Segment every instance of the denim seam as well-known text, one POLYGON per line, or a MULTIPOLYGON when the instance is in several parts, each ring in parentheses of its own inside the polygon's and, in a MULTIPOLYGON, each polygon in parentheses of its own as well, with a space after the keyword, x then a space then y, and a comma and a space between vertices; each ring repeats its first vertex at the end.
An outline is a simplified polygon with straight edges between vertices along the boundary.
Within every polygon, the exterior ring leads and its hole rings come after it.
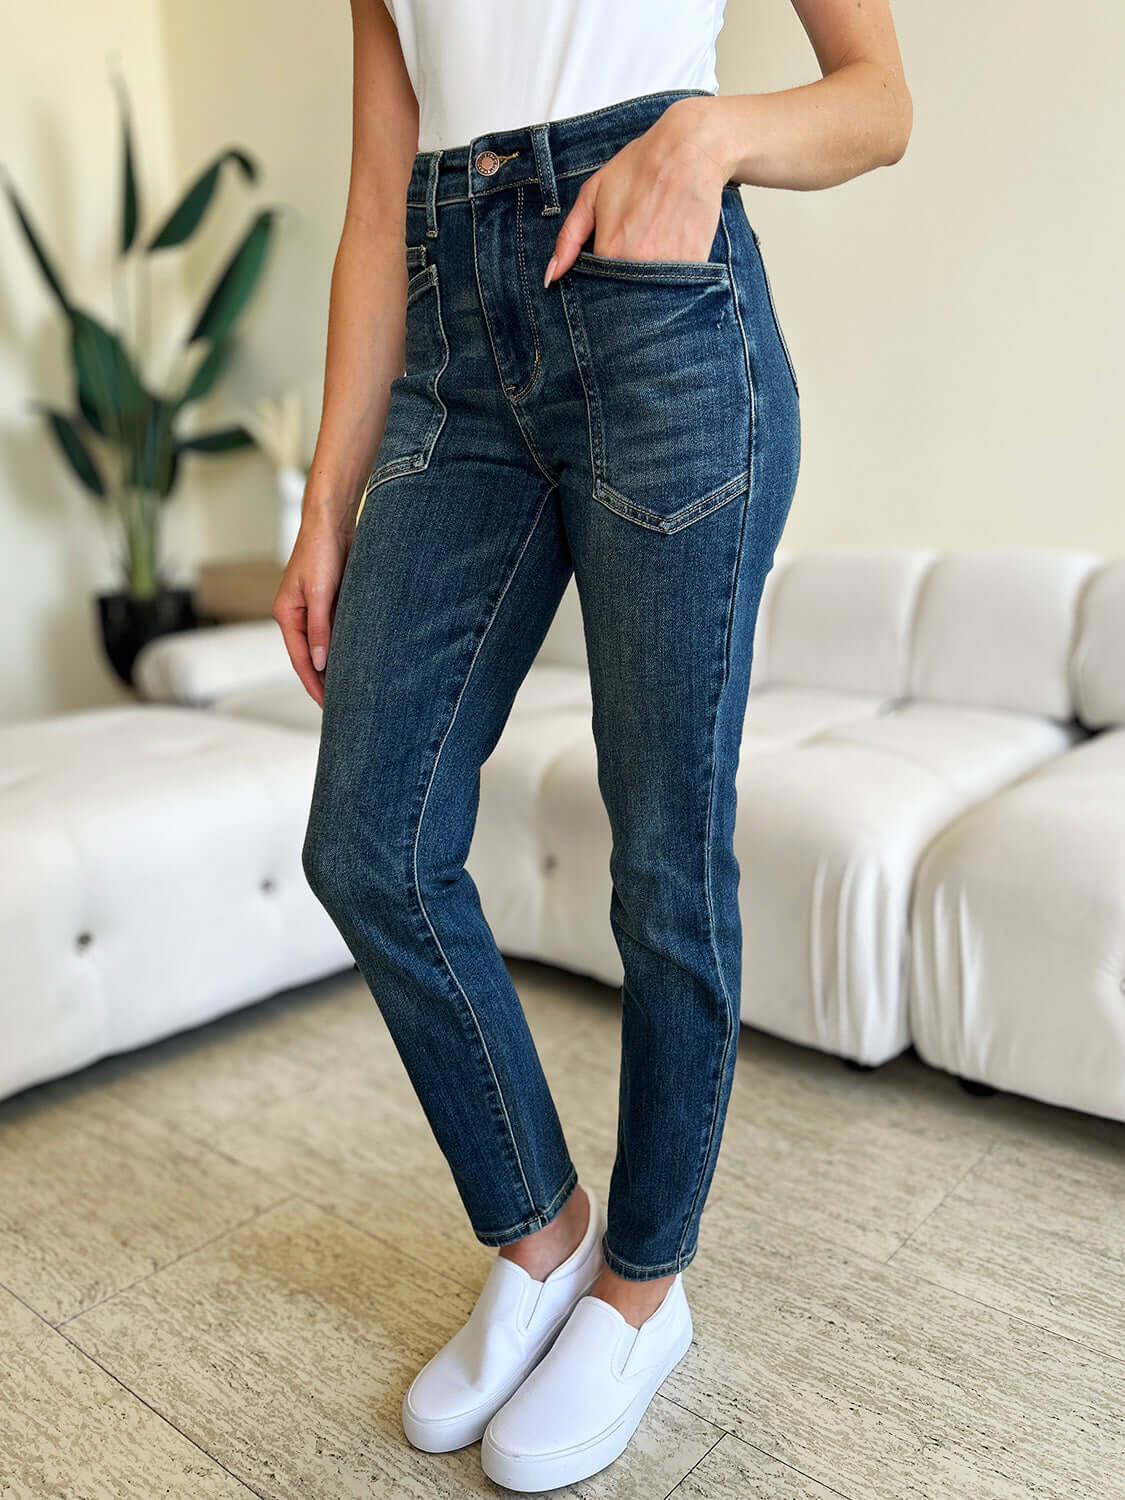
POLYGON ((784 353, 795 392, 799 396, 799 386, 790 350, 779 319, 769 276, 757 231, 751 225, 751 232, 757 249, 773 323, 784 353))
POLYGON ((729 283, 729 269, 720 262, 641 260, 599 256, 591 252, 579 251, 571 268, 588 275, 635 282, 642 285, 655 282, 717 284, 729 283))
POLYGON ((472 215, 472 258, 482 318, 488 335, 499 382, 528 451, 539 470, 552 487, 558 484, 558 479, 543 463, 524 425, 519 411, 508 394, 487 311, 480 275, 479 260, 477 250, 477 227, 476 214, 472 215))
MULTIPOLYGON (((729 681, 730 636, 739 583, 739 569, 746 516, 751 503, 756 427, 751 413, 748 465, 750 474, 732 575, 727 623, 724 635, 724 654, 722 675, 711 721, 710 775, 705 844, 704 885, 708 916, 709 944, 727 1012, 727 1031, 715 1078, 712 1116, 694 1196, 683 1226, 677 1257, 682 1257, 688 1232, 694 1220, 717 1131, 724 1080, 736 1029, 735 1012, 716 944, 713 898, 713 836, 716 781, 718 726, 729 681)), ((749 361, 741 312, 736 291, 734 298, 748 371, 749 361)), ((732 252, 724 210, 719 217, 723 228, 729 268, 732 252)))
MULTIPOLYGON (((724 668, 724 678, 717 697, 711 720, 710 776, 705 838, 704 887, 708 916, 709 945, 726 1008, 727 1028, 722 1051, 715 1075, 713 1109, 706 1143, 703 1151, 695 1193, 685 1218, 676 1258, 683 1257, 685 1243, 699 1202, 717 1128, 723 1081, 734 1033, 734 1013, 719 954, 716 945, 712 885, 714 806, 717 757, 716 748, 717 728, 727 681, 724 668)), ((737 587, 737 573, 733 586, 737 587)))
POLYGON ((473 1231, 480 1243, 500 1245, 522 1237, 538 1228, 544 1227, 555 1217, 565 1199, 577 1182, 577 1169, 572 1163, 563 1184, 545 1207, 529 1216, 519 1223, 502 1230, 488 1231, 473 1231))
POLYGON ((531 524, 505 578, 503 586, 487 620, 466 671, 445 730, 437 747, 417 818, 413 847, 413 893, 419 909, 449 975, 465 1003, 473 1023, 502 1113, 515 1159, 529 1204, 534 1200, 520 1154, 509 1112, 479 1018, 444 949, 427 911, 418 874, 418 849, 428 803, 445 745, 457 719, 459 710, 484 644, 533 537, 554 487, 553 482, 545 488, 531 524))
POLYGON ((376 461, 364 489, 359 508, 364 506, 371 492, 381 484, 406 474, 420 474, 428 468, 435 448, 448 416, 448 410, 440 391, 440 382, 449 364, 451 352, 442 312, 440 287, 436 265, 432 264, 418 274, 430 277, 434 297, 438 330, 444 354, 441 364, 432 376, 431 389, 440 411, 436 421, 431 420, 431 428, 421 448, 406 456, 380 464, 376 461), (416 463, 419 456, 425 457, 423 464, 416 463))
POLYGON ((589 354, 589 346, 581 311, 576 302, 572 302, 573 291, 563 278, 558 284, 564 316, 580 385, 583 391, 587 414, 587 442, 591 473, 591 484, 596 488, 601 469, 601 417, 596 390, 586 376, 580 344, 587 358, 589 354), (576 339, 575 323, 579 327, 576 339))
MULTIPOLYGON (((735 286, 733 293, 734 307, 742 342, 750 412, 746 503, 743 507, 736 560, 735 586, 732 590, 726 627, 724 647, 724 685, 730 673, 734 615, 737 601, 737 581, 740 571, 747 517, 752 498, 753 463, 757 426, 756 395, 749 350, 738 292, 735 286)), ((723 213, 722 220, 727 249, 728 264, 733 260, 729 230, 723 213)), ((735 281, 732 275, 732 288, 735 281)))
POLYGON ((603 1257, 610 1269, 624 1275, 626 1279, 654 1279, 662 1275, 677 1273, 687 1267, 695 1257, 696 1250, 686 1254, 679 1254, 672 1260, 658 1265, 642 1267, 627 1261, 617 1255, 607 1243, 608 1234, 604 1234, 602 1239, 601 1246, 603 1257), (643 1273, 642 1278, 632 1274, 638 1272, 643 1273))
POLYGON ((620 495, 601 478, 595 478, 594 495, 609 508, 647 528, 665 534, 673 534, 709 514, 748 489, 749 472, 745 470, 707 495, 665 518, 620 495))
POLYGON ((522 289, 532 336, 533 350, 533 360, 531 374, 522 388, 514 389, 505 387, 506 394, 513 403, 524 399, 534 388, 542 372, 541 352, 538 335, 538 329, 528 283, 524 238, 523 214, 524 204, 524 189, 522 184, 517 192, 516 219, 517 258, 522 289))

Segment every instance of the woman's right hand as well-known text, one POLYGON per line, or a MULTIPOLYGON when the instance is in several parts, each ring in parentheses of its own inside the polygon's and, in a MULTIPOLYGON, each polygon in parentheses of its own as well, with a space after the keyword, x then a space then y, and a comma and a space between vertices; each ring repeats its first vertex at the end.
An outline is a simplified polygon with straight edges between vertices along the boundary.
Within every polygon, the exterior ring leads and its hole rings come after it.
POLYGON ((340 584, 354 533, 354 521, 349 526, 322 516, 314 519, 305 515, 271 611, 280 626, 291 662, 310 696, 323 708, 324 698, 324 673, 340 584))

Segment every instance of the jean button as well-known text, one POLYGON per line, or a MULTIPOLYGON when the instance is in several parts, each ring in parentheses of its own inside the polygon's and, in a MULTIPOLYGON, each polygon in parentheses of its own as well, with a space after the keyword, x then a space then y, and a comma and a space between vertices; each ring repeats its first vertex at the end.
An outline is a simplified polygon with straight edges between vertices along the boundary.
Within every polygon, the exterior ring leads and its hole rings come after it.
POLYGON ((500 159, 494 151, 486 149, 479 152, 475 158, 475 164, 477 171, 483 175, 492 175, 499 169, 500 159))

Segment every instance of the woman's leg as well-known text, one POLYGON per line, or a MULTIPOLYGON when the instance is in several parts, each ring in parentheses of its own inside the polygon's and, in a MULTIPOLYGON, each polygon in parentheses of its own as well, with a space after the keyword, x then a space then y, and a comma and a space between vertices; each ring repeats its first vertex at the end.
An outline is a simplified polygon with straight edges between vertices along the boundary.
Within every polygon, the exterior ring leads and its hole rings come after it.
MULTIPOLYGON (((513 1243, 553 1222, 572 1193, 576 1175, 526 1020, 465 865, 477 813, 480 767, 491 751, 572 572, 554 486, 518 454, 519 429, 491 425, 478 409, 469 415, 451 413, 426 469, 397 475, 371 489, 360 516, 338 601, 329 655, 319 757, 304 851, 306 877, 348 944, 385 1020, 451 1171, 477 1238, 494 1247, 513 1243)), ((449 379, 443 390, 449 402, 458 388, 449 379)))
POLYGON ((671 1280, 695 1257, 700 1221, 719 1150, 736 1057, 742 963, 738 865, 733 845, 738 767, 759 601, 794 494, 801 449, 796 382, 777 326, 757 242, 736 191, 728 191, 709 267, 599 267, 564 277, 560 290, 587 399, 592 476, 576 464, 563 494, 564 517, 582 603, 593 695, 599 783, 613 830, 611 920, 624 970, 618 1139, 608 1204, 601 1292, 636 1323, 658 1305, 671 1280))

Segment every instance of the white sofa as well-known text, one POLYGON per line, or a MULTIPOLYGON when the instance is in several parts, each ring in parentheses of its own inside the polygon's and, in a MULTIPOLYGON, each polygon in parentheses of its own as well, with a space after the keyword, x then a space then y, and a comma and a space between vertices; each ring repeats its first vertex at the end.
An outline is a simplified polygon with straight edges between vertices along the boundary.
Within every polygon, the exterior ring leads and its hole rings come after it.
MULTIPOLYGON (((741 764, 736 835, 744 932, 743 1022, 866 1065, 880 1064, 913 1042, 926 1061, 970 1079, 1125 1120, 1125 564, 1077 552, 1016 547, 945 552, 890 547, 779 553, 761 607, 741 764)), ((480 814, 468 864, 502 951, 561 965, 619 985, 623 976, 608 920, 610 830, 598 793, 581 620, 573 584, 482 776, 480 814)), ((188 632, 152 643, 138 660, 137 684, 164 712, 274 735, 259 753, 276 755, 283 741, 314 751, 320 712, 295 679, 274 621, 188 632)), ((295 862, 311 784, 311 757, 282 835, 295 862)), ((326 935, 321 916, 303 906, 290 918, 319 932, 315 948, 337 967, 350 960, 326 935)), ((3 1062, 7 1007, 0 1006, 0 1094, 11 1087, 3 1062)), ((308 977, 309 962, 290 978, 275 970, 275 987, 308 977)), ((257 977, 241 1003, 264 993, 257 977)))

